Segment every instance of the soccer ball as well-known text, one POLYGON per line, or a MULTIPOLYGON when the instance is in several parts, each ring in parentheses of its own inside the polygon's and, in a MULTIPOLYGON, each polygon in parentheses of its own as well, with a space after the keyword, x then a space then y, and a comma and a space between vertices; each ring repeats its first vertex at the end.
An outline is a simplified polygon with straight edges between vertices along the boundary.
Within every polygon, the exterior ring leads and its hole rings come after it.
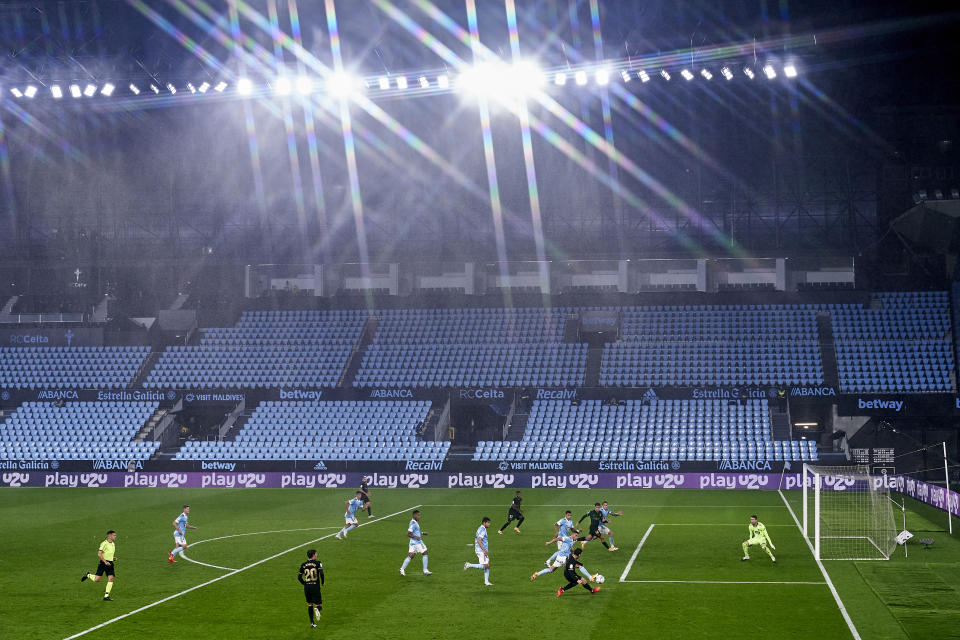
POLYGON ((594 580, 597 584, 601 584, 605 582, 605 578, 602 574, 597 574, 594 580))

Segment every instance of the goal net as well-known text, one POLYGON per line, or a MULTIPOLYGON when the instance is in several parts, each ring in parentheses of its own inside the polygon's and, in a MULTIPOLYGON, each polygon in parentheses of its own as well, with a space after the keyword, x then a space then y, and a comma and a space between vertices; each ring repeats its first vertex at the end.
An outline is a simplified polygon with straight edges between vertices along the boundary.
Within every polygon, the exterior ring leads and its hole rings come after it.
POLYGON ((816 559, 829 560, 887 560, 895 549, 897 532, 888 488, 882 478, 870 476, 868 466, 819 466, 803 464, 803 533, 813 546, 816 559))

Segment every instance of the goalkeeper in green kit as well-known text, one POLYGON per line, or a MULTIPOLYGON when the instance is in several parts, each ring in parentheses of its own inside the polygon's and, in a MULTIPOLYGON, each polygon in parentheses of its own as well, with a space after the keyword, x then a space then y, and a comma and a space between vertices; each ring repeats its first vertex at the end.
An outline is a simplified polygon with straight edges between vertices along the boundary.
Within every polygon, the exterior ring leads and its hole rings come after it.
POLYGON ((744 555, 741 560, 746 561, 750 559, 749 552, 749 547, 755 545, 760 545, 761 548, 771 559, 775 564, 776 560, 771 550, 777 549, 770 538, 766 528, 764 524, 759 522, 756 515, 751 515, 748 527, 749 539, 742 543, 742 547, 744 555))

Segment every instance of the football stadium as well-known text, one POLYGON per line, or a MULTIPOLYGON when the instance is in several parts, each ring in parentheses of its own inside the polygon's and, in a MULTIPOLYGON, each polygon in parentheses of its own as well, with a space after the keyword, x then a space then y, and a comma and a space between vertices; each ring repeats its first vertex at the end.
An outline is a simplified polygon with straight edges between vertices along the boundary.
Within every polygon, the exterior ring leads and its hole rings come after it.
POLYGON ((7 529, 0 583, 0 637, 7 639, 141 638, 628 639, 796 638, 882 640, 960 639, 960 94, 956 80, 960 11, 944 2, 823 0, 13 0, 0 2, 0 509, 7 529))

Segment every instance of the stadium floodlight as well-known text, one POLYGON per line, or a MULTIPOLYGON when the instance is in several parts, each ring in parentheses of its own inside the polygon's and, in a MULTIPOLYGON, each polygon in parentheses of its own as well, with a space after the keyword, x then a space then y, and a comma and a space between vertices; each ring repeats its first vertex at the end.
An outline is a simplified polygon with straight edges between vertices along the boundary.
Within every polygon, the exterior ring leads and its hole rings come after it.
POLYGON ((587 84, 587 75, 585 71, 581 70, 575 73, 575 81, 577 85, 582 86, 587 84))
POLYGON ((313 90, 313 81, 309 76, 303 75, 299 75, 296 80, 296 90, 299 95, 304 96, 310 95, 313 90))
POLYGON ((721 68, 721 73, 725 79, 729 81, 733 79, 734 75, 729 67, 725 66, 721 68))
POLYGON ((768 64, 763 67, 763 71, 766 77, 771 80, 776 78, 777 74, 775 69, 772 64, 768 64))
POLYGON ((97 86, 94 84, 87 84, 83 91, 83 95, 87 97, 92 97, 96 94, 97 90, 97 86))
POLYGON ((608 69, 604 68, 600 68, 595 73, 595 82, 599 85, 603 86, 609 84, 610 73, 608 69))
POLYGON ((15 87, 11 89, 11 92, 15 97, 20 98, 24 95, 22 91, 18 88, 15 87))
POLYGON ((105 83, 101 89, 101 94, 107 97, 109 97, 114 93, 115 89, 115 85, 109 83, 105 83))
POLYGON ((131 83, 128 88, 135 95, 139 95, 140 93, 140 89, 135 84, 131 83))
POLYGON ((59 85, 55 84, 51 86, 51 93, 54 99, 60 99, 63 97, 63 93, 62 89, 59 85))
POLYGON ((700 75, 708 81, 712 79, 713 75, 709 70, 704 68, 705 69, 701 69, 700 75))
POLYGON ((378 85, 380 89, 385 91, 390 88, 390 82, 389 78, 385 76, 381 76, 378 80, 378 85))
POLYGON ((748 66, 746 66, 743 70, 744 74, 750 79, 754 79, 755 75, 754 71, 748 66))
POLYGON ((150 87, 150 88, 155 94, 159 94, 160 93, 160 89, 155 84, 151 84, 150 87))
POLYGON ((567 81, 567 74, 561 71, 557 73, 554 77, 554 83, 558 86, 564 86, 567 81))
POLYGON ((646 83, 650 81, 650 77, 648 73, 644 70, 640 70, 637 74, 642 83, 646 83))
POLYGON ((794 78, 798 76, 796 67, 792 64, 788 64, 783 68, 784 74, 787 78, 794 78))
POLYGON ((671 80, 671 76, 667 70, 663 69, 660 72, 661 77, 663 77, 666 81, 670 81, 671 80))
POLYGON ((426 89, 430 87, 430 85, 429 80, 425 77, 427 76, 420 76, 418 79, 419 84, 421 88, 426 89))
POLYGON ((626 70, 622 70, 620 74, 622 79, 624 83, 626 83, 630 82, 632 78, 630 73, 626 70))
POLYGON ((401 76, 396 79, 396 85, 398 89, 403 90, 408 89, 408 82, 406 77, 401 76))
POLYGON ((275 92, 279 95, 285 96, 290 95, 292 88, 292 84, 290 80, 287 76, 281 75, 277 79, 274 85, 275 92))
POLYGON ((688 69, 683 69, 681 72, 681 76, 687 81, 689 81, 693 80, 694 76, 688 69))
POLYGON ((32 85, 28 85, 28 86, 24 91, 24 95, 28 98, 33 99, 36 95, 38 90, 36 86, 32 85))
POLYGON ((331 74, 326 81, 326 87, 328 92, 333 95, 340 98, 347 98, 359 92, 360 88, 360 84, 356 78, 348 73, 342 71, 331 74))
POLYGON ((191 83, 188 82, 187 85, 188 90, 193 94, 196 94, 197 91, 195 86, 191 83))
POLYGON ((438 87, 445 89, 449 88, 450 82, 448 74, 442 74, 438 76, 437 81, 438 87))
POLYGON ((167 83, 166 86, 167 90, 173 95, 177 94, 177 89, 173 83, 167 83))
POLYGON ((895 525, 889 487, 884 476, 871 476, 867 466, 843 467, 816 466, 804 463, 802 475, 803 534, 813 547, 816 560, 888 560, 896 547, 897 529, 895 525))
POLYGON ((70 93, 73 98, 79 98, 82 96, 82 92, 80 88, 77 84, 70 84, 69 89, 70 93))
POLYGON ((228 84, 224 81, 220 81, 214 88, 214 90, 220 93, 221 93, 226 89, 227 85, 228 84))
POLYGON ((252 93, 253 87, 252 81, 249 78, 243 77, 238 80, 237 85, 237 92, 241 95, 249 95, 252 93))
POLYGON ((198 88, 198 90, 201 94, 205 94, 209 89, 210 88, 210 84, 208 82, 204 81, 198 88))

